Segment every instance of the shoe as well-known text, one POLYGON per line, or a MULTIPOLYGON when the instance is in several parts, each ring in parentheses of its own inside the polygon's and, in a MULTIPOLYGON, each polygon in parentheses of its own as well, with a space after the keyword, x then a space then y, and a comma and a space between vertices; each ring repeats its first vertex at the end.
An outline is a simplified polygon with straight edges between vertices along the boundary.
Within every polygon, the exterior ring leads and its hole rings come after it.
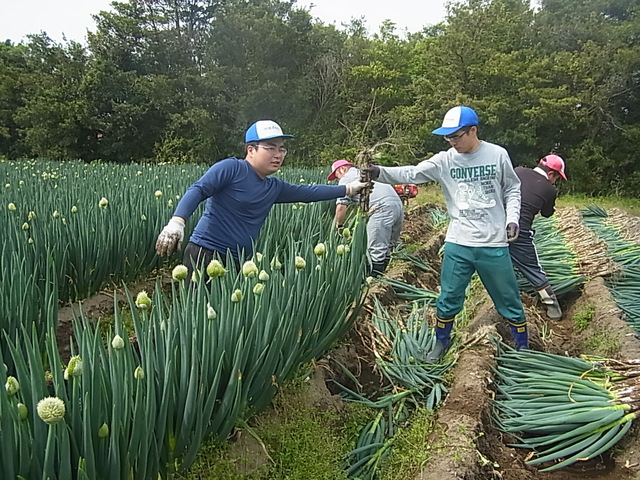
POLYGON ((559 320, 562 316, 562 311, 559 304, 556 299, 553 304, 544 305, 546 306, 546 312, 549 319, 554 320, 559 320))
POLYGON ((445 345, 441 340, 437 340, 435 345, 433 349, 426 355, 425 363, 432 364, 439 363, 439 362, 446 352, 448 345, 445 345))
POLYGON ((551 320, 559 320, 562 316, 562 311, 556 296, 550 285, 544 289, 538 291, 538 293, 542 302, 545 306, 547 315, 551 320))

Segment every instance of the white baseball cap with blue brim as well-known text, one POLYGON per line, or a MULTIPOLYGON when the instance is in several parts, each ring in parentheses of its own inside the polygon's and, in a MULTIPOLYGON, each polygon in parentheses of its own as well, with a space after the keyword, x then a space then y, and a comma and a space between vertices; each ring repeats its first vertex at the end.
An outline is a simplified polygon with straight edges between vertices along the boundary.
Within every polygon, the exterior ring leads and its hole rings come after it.
POLYGON ((475 111, 469 107, 465 106, 456 106, 448 111, 445 116, 441 127, 432 131, 433 134, 440 135, 449 135, 464 127, 473 126, 477 126, 479 123, 478 117, 475 111))
POLYGON ((255 142, 270 139, 283 137, 284 138, 293 138, 293 135, 285 134, 283 133, 281 127, 276 122, 269 120, 260 120, 250 126, 245 135, 245 143, 255 142))

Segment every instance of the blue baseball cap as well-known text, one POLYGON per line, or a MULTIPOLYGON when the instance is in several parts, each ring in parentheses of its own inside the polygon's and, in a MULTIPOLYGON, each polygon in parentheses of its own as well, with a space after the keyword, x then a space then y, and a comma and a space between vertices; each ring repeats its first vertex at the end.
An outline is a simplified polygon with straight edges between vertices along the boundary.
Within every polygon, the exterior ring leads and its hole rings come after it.
POLYGON ((445 116, 441 127, 431 132, 437 135, 449 135, 464 127, 471 126, 475 126, 479 124, 478 116, 474 110, 466 106, 456 106, 448 111, 445 116))
POLYGON ((284 138, 293 138, 293 135, 283 134, 281 127, 277 123, 270 120, 260 120, 250 126, 245 135, 245 143, 249 143, 264 140, 283 137, 284 138))

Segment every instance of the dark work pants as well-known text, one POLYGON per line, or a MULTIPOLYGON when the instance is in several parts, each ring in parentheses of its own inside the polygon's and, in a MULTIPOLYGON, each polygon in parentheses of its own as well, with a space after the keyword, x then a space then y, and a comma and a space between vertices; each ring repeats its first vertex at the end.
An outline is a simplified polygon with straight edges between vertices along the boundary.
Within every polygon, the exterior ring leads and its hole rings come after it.
MULTIPOLYGON (((204 275, 206 275, 205 271, 210 262, 215 259, 219 260, 226 267, 224 260, 225 256, 219 252, 207 249, 199 246, 191 242, 189 242, 185 248, 183 256, 183 263, 188 269, 187 284, 190 284, 194 267, 202 271, 204 275)), ((237 272, 240 268, 238 260, 234 259, 234 265, 237 272)))
POLYGON ((534 241, 534 231, 530 230, 521 230, 517 239, 513 242, 509 243, 509 252, 514 265, 537 292, 549 286, 549 282, 547 277, 540 264, 534 241))

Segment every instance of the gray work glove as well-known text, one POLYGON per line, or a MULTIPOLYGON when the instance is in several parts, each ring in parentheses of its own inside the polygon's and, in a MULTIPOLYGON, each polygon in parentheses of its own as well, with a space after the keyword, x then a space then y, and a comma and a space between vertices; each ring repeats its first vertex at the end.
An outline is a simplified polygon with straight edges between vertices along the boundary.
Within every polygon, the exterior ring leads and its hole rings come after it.
POLYGON ((346 190, 346 194, 347 196, 351 196, 355 195, 360 192, 360 191, 366 187, 371 185, 371 183, 369 182, 361 182, 358 180, 345 184, 346 190))
POLYGON ((376 165, 370 165, 362 170, 367 173, 368 173, 370 179, 374 181, 378 179, 380 174, 380 168, 376 165))
POLYGON ((156 252, 161 256, 171 256, 176 250, 180 249, 184 236, 184 223, 176 218, 172 218, 169 222, 163 229, 159 235, 156 242, 156 252))
POLYGON ((513 222, 508 224, 506 228, 507 238, 507 242, 511 242, 515 241, 518 237, 519 233, 519 225, 513 222))

